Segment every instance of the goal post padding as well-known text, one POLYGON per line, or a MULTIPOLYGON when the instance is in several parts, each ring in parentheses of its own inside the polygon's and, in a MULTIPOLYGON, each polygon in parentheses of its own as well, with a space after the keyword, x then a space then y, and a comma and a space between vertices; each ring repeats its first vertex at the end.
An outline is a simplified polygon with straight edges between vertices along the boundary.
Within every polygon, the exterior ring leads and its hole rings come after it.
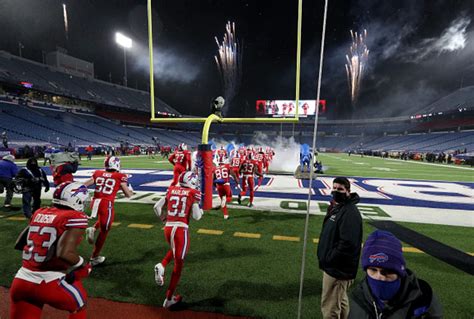
POLYGON ((208 210, 212 208, 213 190, 213 156, 211 146, 211 144, 198 144, 198 154, 197 158, 202 160, 202 164, 199 169, 199 175, 202 195, 201 204, 203 210, 208 210))

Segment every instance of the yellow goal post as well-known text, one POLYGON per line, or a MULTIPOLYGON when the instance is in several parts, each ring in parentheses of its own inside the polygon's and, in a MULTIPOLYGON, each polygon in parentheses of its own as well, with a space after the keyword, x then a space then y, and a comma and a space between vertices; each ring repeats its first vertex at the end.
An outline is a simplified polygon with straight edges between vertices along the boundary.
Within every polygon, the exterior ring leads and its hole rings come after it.
POLYGON ((151 117, 150 121, 153 123, 204 123, 202 134, 202 144, 208 144, 209 128, 213 122, 228 123, 297 123, 299 120, 299 108, 300 86, 301 43, 302 15, 302 0, 298 0, 297 38, 296 67, 296 71, 295 84, 296 90, 295 94, 296 104, 295 116, 290 118, 232 118, 220 117, 214 114, 207 117, 191 117, 169 118, 157 118, 155 115, 155 101, 154 78, 153 38, 152 31, 153 24, 152 19, 152 0, 147 0, 148 29, 150 73, 150 91, 151 113, 151 117))

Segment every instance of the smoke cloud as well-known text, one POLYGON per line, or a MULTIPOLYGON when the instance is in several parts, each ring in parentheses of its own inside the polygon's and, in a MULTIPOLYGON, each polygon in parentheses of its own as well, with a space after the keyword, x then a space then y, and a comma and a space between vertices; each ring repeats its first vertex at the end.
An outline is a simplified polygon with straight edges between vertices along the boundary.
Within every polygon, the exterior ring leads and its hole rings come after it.
POLYGON ((466 30, 472 20, 467 17, 461 17, 454 20, 442 33, 438 38, 433 38, 423 39, 416 47, 408 48, 401 56, 402 59, 408 62, 419 62, 426 59, 426 58, 435 54, 441 55, 442 53, 458 51, 464 49, 467 41, 466 30))
MULTIPOLYGON (((161 82, 177 82, 187 84, 195 80, 198 76, 200 72, 200 69, 197 64, 192 64, 190 57, 189 57, 175 49, 171 48, 154 48, 154 74, 161 82)), ((149 72, 149 57, 148 48, 139 45, 131 50, 136 67, 144 72, 149 72)))
MULTIPOLYGON (((295 141, 293 137, 287 138, 281 136, 271 137, 261 132, 256 132, 256 133, 252 140, 250 146, 257 147, 261 146, 264 150, 268 146, 273 148, 276 153, 270 166, 270 171, 290 173, 294 173, 299 163, 300 144, 295 141)), ((217 147, 223 146, 227 146, 229 143, 234 145, 234 148, 238 149, 239 143, 218 138, 214 138, 213 140, 217 147)))

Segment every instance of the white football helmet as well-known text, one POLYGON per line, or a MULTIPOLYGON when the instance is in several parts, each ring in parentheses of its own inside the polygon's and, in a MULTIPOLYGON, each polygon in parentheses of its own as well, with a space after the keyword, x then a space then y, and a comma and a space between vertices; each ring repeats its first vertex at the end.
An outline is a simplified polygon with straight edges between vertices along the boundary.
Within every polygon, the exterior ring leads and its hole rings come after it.
POLYGON ((182 151, 187 150, 187 145, 184 143, 182 143, 178 145, 178 150, 182 151))
POLYGON ((111 157, 106 157, 106 159, 104 161, 104 165, 105 169, 113 169, 117 171, 120 171, 121 167, 120 160, 118 157, 114 156, 109 156, 111 157))
POLYGON ((199 180, 198 175, 193 172, 189 171, 187 171, 180 174, 179 179, 179 183, 181 187, 191 188, 195 189, 199 189, 199 180))
POLYGON ((60 205, 69 207, 77 211, 83 212, 89 201, 89 195, 88 190, 86 186, 80 183, 76 182, 66 182, 59 185, 56 189, 53 195, 52 203, 60 205))

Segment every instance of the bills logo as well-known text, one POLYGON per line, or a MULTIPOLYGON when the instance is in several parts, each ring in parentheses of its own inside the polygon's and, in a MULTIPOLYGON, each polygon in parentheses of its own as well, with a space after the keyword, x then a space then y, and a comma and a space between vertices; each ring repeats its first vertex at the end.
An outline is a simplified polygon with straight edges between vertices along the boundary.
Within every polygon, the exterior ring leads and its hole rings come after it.
POLYGON ((377 263, 383 263, 388 261, 388 256, 386 254, 382 253, 378 253, 369 256, 369 262, 372 263, 376 262, 377 263))
POLYGON ((71 196, 75 196, 81 193, 83 194, 87 194, 88 192, 88 190, 86 186, 85 185, 81 185, 79 188, 75 189, 73 189, 71 190, 72 194, 71 196))

